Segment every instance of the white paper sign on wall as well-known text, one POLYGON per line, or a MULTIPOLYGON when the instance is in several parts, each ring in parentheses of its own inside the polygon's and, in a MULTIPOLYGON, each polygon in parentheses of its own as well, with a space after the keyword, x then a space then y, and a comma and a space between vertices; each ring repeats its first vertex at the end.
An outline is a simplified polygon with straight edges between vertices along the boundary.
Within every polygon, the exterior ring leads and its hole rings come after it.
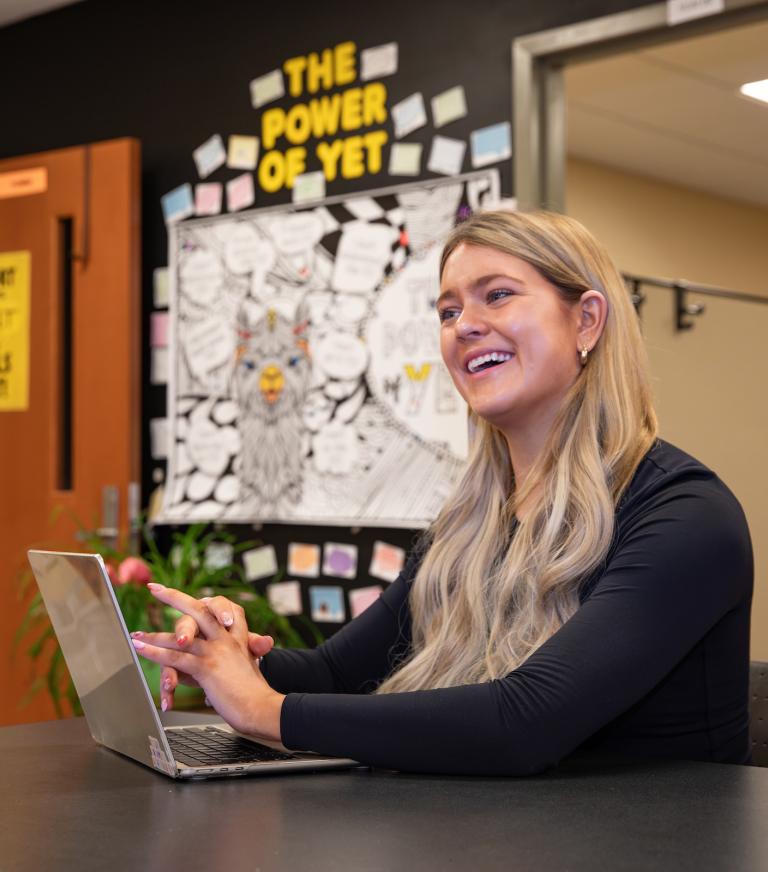
POLYGON ((725 0, 667 0, 667 23, 671 26, 698 18, 716 14, 723 11, 725 6, 725 0))

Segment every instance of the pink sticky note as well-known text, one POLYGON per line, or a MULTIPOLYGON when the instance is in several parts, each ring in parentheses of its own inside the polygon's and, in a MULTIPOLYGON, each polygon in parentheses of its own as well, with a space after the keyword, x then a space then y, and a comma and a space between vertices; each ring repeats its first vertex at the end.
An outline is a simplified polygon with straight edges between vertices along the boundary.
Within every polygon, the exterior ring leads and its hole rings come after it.
POLYGON ((355 618, 364 611, 378 599, 382 592, 382 587, 377 585, 349 591, 349 596, 351 617, 355 618))
POLYGON ((195 212, 197 216, 214 215, 221 213, 222 197, 222 187, 221 183, 202 183, 195 186, 195 212))
POLYGON ((152 347, 166 347, 168 344, 168 332, 169 316, 168 312, 155 312, 151 314, 150 333, 150 343, 152 347))
POLYGON ((255 193, 252 173, 244 173, 226 183, 227 203, 228 211, 237 211, 252 205, 255 199, 255 193))

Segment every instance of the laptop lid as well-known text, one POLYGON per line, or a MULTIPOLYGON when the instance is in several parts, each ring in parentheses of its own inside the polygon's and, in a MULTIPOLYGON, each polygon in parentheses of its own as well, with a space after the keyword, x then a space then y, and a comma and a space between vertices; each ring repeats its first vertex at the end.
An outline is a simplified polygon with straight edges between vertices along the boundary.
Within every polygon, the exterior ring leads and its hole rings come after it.
POLYGON ((91 734, 96 742, 171 776, 176 776, 177 771, 167 739, 142 671, 105 567, 101 555, 29 550, 28 557, 44 602, 81 702, 91 734))

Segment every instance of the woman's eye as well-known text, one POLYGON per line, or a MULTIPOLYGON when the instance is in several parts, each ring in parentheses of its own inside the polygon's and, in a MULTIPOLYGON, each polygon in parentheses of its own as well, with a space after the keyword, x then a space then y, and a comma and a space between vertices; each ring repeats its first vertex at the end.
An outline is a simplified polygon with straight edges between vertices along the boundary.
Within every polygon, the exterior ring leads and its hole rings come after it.
POLYGON ((454 309, 442 309, 438 311, 438 315, 440 322, 445 322, 456 316, 458 310, 454 309))
POLYGON ((489 292, 487 298, 488 302, 493 302, 513 295, 513 292, 507 289, 495 289, 489 292))

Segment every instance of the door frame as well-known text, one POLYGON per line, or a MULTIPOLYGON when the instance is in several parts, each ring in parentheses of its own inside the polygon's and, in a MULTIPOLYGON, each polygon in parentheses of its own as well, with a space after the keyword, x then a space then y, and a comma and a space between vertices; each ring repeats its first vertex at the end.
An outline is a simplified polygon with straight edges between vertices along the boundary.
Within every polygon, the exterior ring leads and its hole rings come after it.
POLYGON ((768 18, 768 2, 764 0, 725 0, 725 9, 721 12, 672 26, 667 23, 667 3, 661 2, 614 14, 519 37, 512 42, 512 109, 514 136, 513 172, 515 195, 520 209, 544 208, 563 213, 565 196, 566 130, 566 104, 562 69, 570 63, 596 59, 714 32, 768 18))

